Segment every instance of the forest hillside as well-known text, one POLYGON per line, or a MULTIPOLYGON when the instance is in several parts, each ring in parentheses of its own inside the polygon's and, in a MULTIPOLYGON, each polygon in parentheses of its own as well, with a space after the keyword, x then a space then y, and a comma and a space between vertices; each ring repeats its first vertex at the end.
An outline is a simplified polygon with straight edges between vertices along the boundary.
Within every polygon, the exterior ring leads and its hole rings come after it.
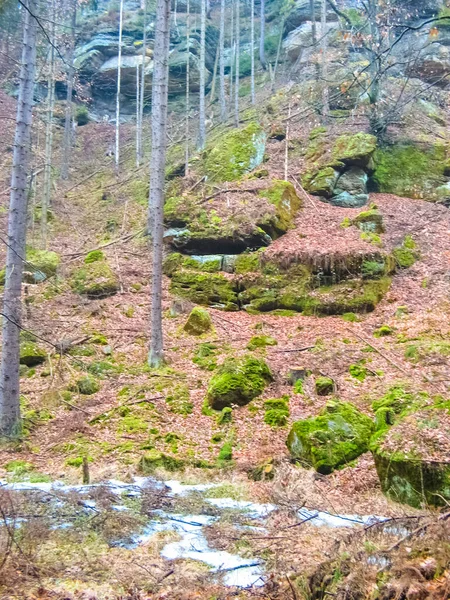
POLYGON ((231 599, 446 600, 450 593, 450 6, 444 0, 46 0, 0 1, 0 289, 2 297, 0 392, 0 598, 64 600, 231 599))

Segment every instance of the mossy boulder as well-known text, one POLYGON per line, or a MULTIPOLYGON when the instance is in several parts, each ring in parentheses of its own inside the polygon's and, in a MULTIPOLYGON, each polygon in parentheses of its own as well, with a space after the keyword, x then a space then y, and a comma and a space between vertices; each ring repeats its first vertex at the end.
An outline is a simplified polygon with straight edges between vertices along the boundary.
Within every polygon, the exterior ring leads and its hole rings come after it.
POLYGON ((306 191, 311 192, 309 193, 327 198, 331 198, 340 174, 337 170, 330 166, 325 166, 317 171, 308 173, 302 177, 302 183, 306 191))
POLYGON ((32 367, 44 363, 47 357, 47 354, 45 350, 37 345, 35 342, 29 340, 25 340, 20 342, 20 364, 28 367, 32 367))
POLYGON ((292 427, 287 440, 287 446, 292 456, 297 460, 316 469, 319 473, 328 474, 337 468, 344 466, 368 450, 370 438, 373 431, 373 423, 371 419, 362 413, 353 404, 337 401, 330 401, 318 416, 295 422, 292 427))
POLYGON ((264 403, 265 412, 264 419, 265 423, 273 427, 282 427, 287 425, 289 416, 289 397, 285 396, 281 398, 268 399, 264 403))
POLYGON ((340 176, 333 191, 333 195, 330 201, 331 205, 347 208, 352 208, 364 206, 368 202, 369 198, 367 191, 368 174, 360 167, 352 166, 340 176))
POLYGON ((74 292, 84 295, 91 299, 104 298, 115 294, 119 289, 119 282, 118 278, 106 261, 101 260, 84 265, 73 273, 70 283, 71 287, 74 292))
POLYGON ((247 345, 247 349, 252 351, 260 348, 264 348, 268 346, 276 346, 278 343, 276 339, 270 336, 266 335, 256 335, 258 336, 253 336, 247 345))
POLYGON ((321 376, 316 379, 315 384, 316 393, 320 396, 324 396, 331 395, 334 390, 334 384, 333 380, 329 377, 321 376))
MULTIPOLYGON (((268 231, 269 234, 273 233, 280 235, 286 233, 286 231, 294 226, 295 217, 302 206, 302 201, 298 196, 293 185, 289 182, 281 180, 276 180, 271 183, 269 188, 260 192, 260 195, 266 198, 275 207, 276 211, 274 217, 270 219, 269 228, 274 231, 268 231)), ((261 227, 265 228, 264 223, 260 223, 261 227)))
POLYGON ((353 219, 352 224, 356 226, 359 229, 364 232, 369 232, 379 234, 384 232, 383 217, 381 213, 376 209, 371 208, 370 210, 364 211, 360 213, 353 219))
POLYGON ((93 250, 87 254, 84 260, 85 264, 88 264, 99 261, 103 261, 105 258, 104 253, 100 250, 93 250))
POLYGON ((393 256, 395 260, 397 266, 401 269, 405 269, 411 267, 416 261, 420 256, 416 243, 411 236, 405 236, 405 237, 401 245, 397 247, 393 250, 393 256))
POLYGON ((206 397, 209 405, 216 410, 221 410, 225 407, 235 405, 243 406, 262 393, 266 386, 272 379, 272 374, 264 360, 248 355, 240 359, 228 359, 218 368, 217 372, 210 380, 206 397))
POLYGON ((100 388, 100 386, 98 382, 95 378, 90 375, 85 375, 77 380, 71 389, 78 392, 83 395, 92 395, 98 392, 100 388))
POLYGON ((55 275, 60 262, 60 257, 57 253, 50 251, 27 248, 26 255, 27 263, 24 264, 24 280, 28 283, 39 283, 55 275))
POLYGON ((172 277, 170 287, 170 291, 174 294, 192 301, 197 304, 230 310, 238 310, 238 296, 236 283, 221 274, 212 274, 181 270, 175 273, 172 277))
POLYGON ((192 310, 183 328, 188 334, 198 336, 206 333, 212 329, 212 321, 208 311, 200 307, 196 307, 192 309, 192 310))
POLYGON ((372 178, 378 191, 395 194, 401 196, 431 200, 440 200, 436 190, 447 182, 444 175, 447 156, 447 150, 445 146, 439 144, 429 147, 406 143, 389 147, 377 149, 374 155, 375 170, 372 178))
POLYGON ((332 156, 334 160, 341 162, 347 165, 362 167, 367 167, 377 147, 377 138, 370 134, 360 132, 356 134, 345 134, 338 137, 333 144, 332 152, 332 156))
POLYGON ((183 469, 185 465, 184 461, 175 457, 165 454, 154 449, 153 449, 146 452, 140 459, 138 467, 141 473, 148 475, 153 474, 158 469, 163 469, 170 472, 183 469))
POLYGON ((409 415, 398 421, 379 438, 376 445, 372 450, 377 471, 383 492, 391 499, 418 508, 425 505, 446 506, 450 500, 450 440, 449 411, 437 408, 428 408, 409 415))
POLYGON ((217 182, 234 181, 257 167, 262 163, 264 156, 266 141, 266 135, 262 127, 257 123, 253 122, 243 128, 229 131, 214 141, 213 145, 207 148, 204 163, 204 170, 209 179, 217 182))

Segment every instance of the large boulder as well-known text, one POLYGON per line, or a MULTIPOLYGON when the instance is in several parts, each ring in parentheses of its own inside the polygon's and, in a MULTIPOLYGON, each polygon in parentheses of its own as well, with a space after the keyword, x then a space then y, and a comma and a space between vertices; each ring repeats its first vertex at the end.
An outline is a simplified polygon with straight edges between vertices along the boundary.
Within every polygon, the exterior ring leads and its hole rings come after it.
POLYGON ((330 401, 317 417, 302 420, 294 423, 287 439, 287 445, 292 456, 297 460, 316 469, 319 473, 328 474, 337 468, 344 466, 367 451, 374 426, 372 420, 361 412, 353 404, 337 401, 330 401))
POLYGON ((266 141, 266 135, 262 127, 258 123, 254 122, 243 128, 229 131, 217 139, 207 148, 204 164, 204 171, 209 180, 220 182, 235 181, 261 164, 264 157, 266 141))
POLYGON ((421 410, 398 420, 392 427, 385 430, 384 435, 378 437, 372 448, 375 464, 383 491, 390 499, 419 508, 424 505, 447 506, 450 500, 450 417, 448 409, 434 407, 421 410))
POLYGON ((377 141, 376 137, 370 134, 360 132, 356 134, 345 134, 338 137, 333 144, 332 153, 333 158, 337 161, 342 162, 346 165, 350 166, 367 167, 377 147, 377 141))
POLYGON ((198 336, 202 335, 208 332, 212 329, 212 321, 210 316, 207 310, 199 307, 195 307, 191 312, 183 328, 188 334, 198 336))
POLYGON ((271 372, 264 360, 255 357, 250 354, 238 360, 234 358, 227 359, 210 380, 206 398, 209 405, 216 410, 221 410, 225 407, 230 407, 236 405, 242 406, 247 404, 256 397, 260 395, 272 378, 271 372))
POLYGON ((107 297, 116 294, 120 287, 119 281, 117 276, 105 260, 100 260, 89 264, 85 264, 74 272, 70 281, 71 288, 75 292, 86 296, 91 299, 98 299, 107 297))
POLYGON ((369 198, 367 191, 368 174, 360 167, 354 166, 341 174, 333 191, 333 196, 330 201, 332 205, 351 208, 364 206, 368 202, 369 198))

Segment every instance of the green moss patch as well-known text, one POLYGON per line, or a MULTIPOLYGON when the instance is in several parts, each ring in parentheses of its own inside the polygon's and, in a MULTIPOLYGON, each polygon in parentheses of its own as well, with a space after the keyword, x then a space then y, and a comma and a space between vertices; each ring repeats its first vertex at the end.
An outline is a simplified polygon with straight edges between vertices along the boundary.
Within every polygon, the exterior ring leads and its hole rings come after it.
POLYGON ((177 384, 166 398, 166 402, 168 405, 170 411, 177 414, 186 415, 193 413, 193 404, 191 401, 189 388, 184 384, 177 384))
POLYGON ((214 274, 198 273, 190 271, 180 271, 173 275, 170 286, 170 291, 176 295, 188 299, 197 304, 208 305, 229 310, 238 310, 238 300, 236 283, 219 274, 214 274))
POLYGON ((331 395, 334 390, 334 383, 332 379, 325 376, 321 376, 316 379, 315 384, 316 393, 320 396, 324 396, 331 395))
POLYGON ((139 470, 145 475, 153 474, 158 469, 162 469, 171 472, 183 469, 185 465, 184 461, 175 457, 163 453, 153 449, 148 451, 141 458, 139 462, 139 470))
POLYGON ((86 395, 92 395, 98 392, 100 388, 100 386, 98 382, 95 378, 90 375, 86 375, 78 379, 72 387, 72 391, 77 391, 81 394, 86 395))
POLYGON ((253 336, 247 345, 247 349, 252 351, 260 348, 264 348, 268 346, 276 346, 278 343, 276 339, 270 336, 266 335, 256 335, 258 336, 253 336))
POLYGON ((395 260, 398 267, 402 269, 411 267, 420 257, 420 254, 417 248, 417 246, 413 238, 408 235, 404 239, 401 245, 394 249, 393 256, 395 260))
POLYGON ((263 360, 250 356, 246 356, 239 360, 233 359, 227 359, 217 372, 211 379, 208 387, 207 396, 208 403, 213 409, 220 410, 226 406, 231 406, 234 404, 241 406, 247 404, 254 398, 261 394, 265 387, 272 379, 272 375, 268 366, 263 360))
POLYGON ((79 294, 85 295, 89 298, 104 298, 115 294, 119 289, 119 281, 116 275, 106 261, 94 261, 93 263, 86 264, 75 272, 70 280, 70 284, 73 291, 79 294))
POLYGON ((50 251, 27 248, 26 253, 27 262, 24 266, 24 281, 31 283, 39 283, 55 275, 61 259, 57 253, 50 251))
POLYGON ((47 356, 47 352, 42 348, 32 341, 25 340, 20 342, 20 364, 30 367, 36 366, 45 362, 47 356))
POLYGON ((356 134, 345 134, 337 138, 333 145, 332 152, 332 156, 334 160, 342 162, 347 165, 361 166, 362 167, 367 166, 377 146, 377 140, 375 136, 361 132, 356 134))
POLYGON ((273 427, 282 427, 287 425, 289 414, 289 398, 285 396, 286 397, 266 400, 264 403, 265 412, 264 419, 265 423, 273 427))
POLYGON ((298 196, 293 185, 291 183, 281 180, 275 180, 268 189, 261 191, 260 195, 266 198, 276 209, 275 219, 272 226, 277 234, 282 234, 294 226, 294 221, 297 214, 302 205, 302 201, 298 196))
POLYGON ((356 407, 349 403, 336 401, 328 403, 318 416, 307 419, 294 423, 287 439, 287 445, 292 456, 304 464, 313 466, 319 473, 330 474, 334 469, 344 466, 368 450, 369 441, 373 430, 373 423, 371 419, 359 411, 356 407))
POLYGON ((199 336, 211 331, 213 327, 211 318, 207 310, 199 307, 195 307, 191 312, 183 328, 185 331, 191 335, 199 336))
POLYGON ((217 366, 217 354, 218 346, 214 344, 208 343, 204 343, 199 345, 194 355, 193 359, 193 363, 197 365, 200 368, 209 371, 213 371, 217 366))
POLYGON ((260 125, 256 123, 251 123, 244 128, 230 131, 224 134, 220 138, 214 140, 214 144, 207 148, 204 163, 204 171, 210 180, 221 182, 230 181, 235 181, 260 165, 264 157, 266 138, 266 134, 260 125))

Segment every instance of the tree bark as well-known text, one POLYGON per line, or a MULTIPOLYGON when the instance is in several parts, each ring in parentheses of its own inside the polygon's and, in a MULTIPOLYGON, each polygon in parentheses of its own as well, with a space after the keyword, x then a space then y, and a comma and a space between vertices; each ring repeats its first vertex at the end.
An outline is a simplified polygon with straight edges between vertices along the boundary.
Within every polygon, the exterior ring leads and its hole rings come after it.
POLYGON ((236 31, 235 35, 236 39, 236 55, 235 78, 235 126, 239 128, 239 94, 240 72, 240 0, 235 0, 235 6, 236 10, 235 21, 236 31))
POLYGON ((201 28, 200 51, 200 80, 199 115, 199 142, 198 144, 199 150, 203 150, 206 142, 206 126, 205 103, 205 62, 206 40, 206 0, 201 0, 201 28))
POLYGON ((221 0, 220 7, 220 23, 219 46, 219 61, 220 95, 220 113, 221 121, 224 122, 226 118, 226 103, 225 80, 225 67, 224 48, 225 26, 225 0, 221 0))
POLYGON ((158 368, 164 361, 162 321, 162 273, 163 251, 163 216, 167 134, 168 71, 168 61, 170 37, 170 0, 157 0, 157 7, 152 94, 152 150, 150 170, 149 215, 149 230, 152 235, 153 257, 153 267, 151 287, 151 339, 148 362, 151 367, 158 368))
MULTIPOLYGON (((36 61, 36 35, 37 23, 28 11, 24 11, 23 42, 19 92, 14 145, 10 201, 8 220, 8 245, 6 263, 6 274, 3 310, 3 341, 0 374, 0 437, 17 437, 21 431, 19 392, 20 381, 19 376, 21 311, 21 289, 23 269, 26 247, 27 195, 27 175, 29 168, 29 152, 31 137, 32 109, 36 61)), ((27 8, 33 15, 37 11, 36 0, 25 0, 27 8)))
POLYGON ((143 117, 144 113, 145 91, 145 71, 146 61, 147 39, 146 31, 147 21, 147 0, 142 0, 144 7, 144 16, 143 39, 142 67, 141 71, 140 90, 140 100, 139 107, 140 111, 139 116, 139 160, 141 164, 144 155, 143 144, 143 117))
POLYGON ((117 79, 116 104, 116 116, 115 139, 115 168, 117 175, 119 170, 120 150, 120 102, 121 80, 121 68, 122 46, 123 15, 123 5, 124 1, 120 0, 119 31, 118 54, 117 79))
POLYGON ((328 59, 327 55, 328 51, 327 24, 327 0, 322 0, 321 13, 321 34, 322 38, 321 43, 322 64, 321 75, 323 83, 322 100, 322 112, 324 125, 327 123, 329 114, 329 101, 328 84, 327 80, 328 76, 328 59))
POLYGON ((267 64, 265 56, 265 0, 261 0, 260 11, 260 44, 259 53, 261 66, 265 71, 267 68, 267 64))
POLYGON ((254 47, 255 43, 255 28, 254 11, 255 7, 254 4, 254 0, 251 0, 251 34, 250 50, 251 56, 251 103, 255 105, 255 59, 254 55, 255 51, 254 47))
POLYGON ((185 177, 189 177, 189 148, 190 128, 189 124, 190 102, 190 0, 187 0, 186 13, 186 51, 187 55, 186 70, 186 100, 185 119, 186 117, 185 126, 185 177))
POLYGON ((67 72, 67 90, 65 116, 64 134, 63 143, 63 159, 61 167, 61 178, 66 181, 69 177, 69 173, 72 145, 72 127, 73 113, 72 109, 73 105, 72 100, 74 77, 75 72, 73 63, 74 58, 76 27, 77 4, 77 0, 72 0, 72 15, 71 20, 70 43, 67 58, 68 65, 67 72))
POLYGON ((139 141, 140 133, 140 70, 139 65, 140 64, 136 63, 136 166, 139 167, 140 163, 140 150, 139 152, 140 144, 140 139, 139 141))

